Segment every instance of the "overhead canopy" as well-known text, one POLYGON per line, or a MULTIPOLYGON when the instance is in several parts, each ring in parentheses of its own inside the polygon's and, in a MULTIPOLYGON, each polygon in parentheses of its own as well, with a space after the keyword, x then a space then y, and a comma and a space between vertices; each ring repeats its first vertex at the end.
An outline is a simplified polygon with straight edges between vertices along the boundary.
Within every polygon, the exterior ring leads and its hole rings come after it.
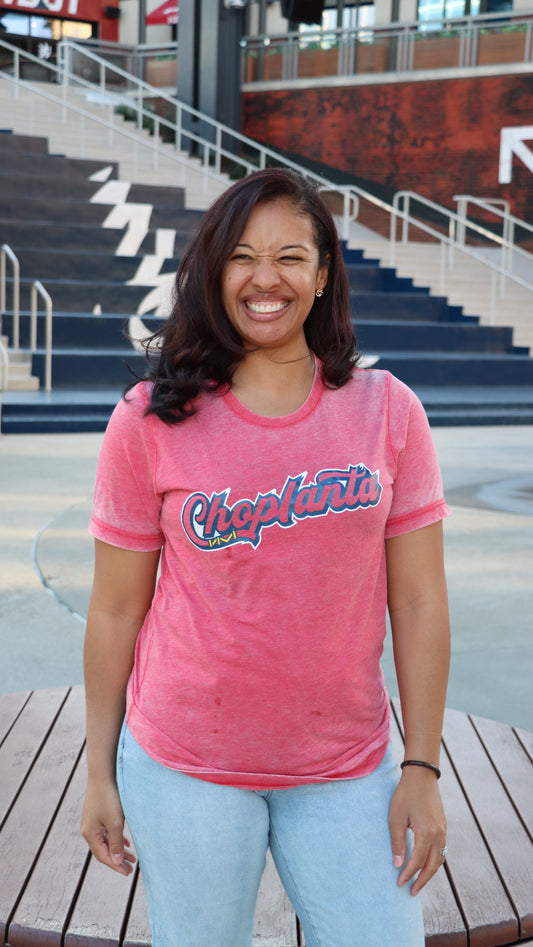
POLYGON ((178 10, 178 0, 167 0, 148 14, 145 21, 147 25, 176 25, 178 22, 179 11, 178 10))

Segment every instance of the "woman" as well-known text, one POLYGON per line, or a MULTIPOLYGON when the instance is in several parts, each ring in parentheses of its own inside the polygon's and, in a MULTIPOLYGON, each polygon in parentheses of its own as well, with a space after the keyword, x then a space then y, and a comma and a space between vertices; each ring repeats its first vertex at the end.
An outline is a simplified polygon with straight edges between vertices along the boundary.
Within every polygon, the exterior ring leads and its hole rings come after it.
POLYGON ((358 369, 346 278, 333 218, 309 182, 286 170, 265 170, 234 184, 213 204, 178 268, 174 312, 157 335, 158 357, 149 381, 135 386, 115 410, 102 446, 91 529, 96 539, 96 569, 86 637, 88 788, 81 830, 96 858, 126 876, 134 862, 124 835, 124 812, 141 862, 155 947, 243 947, 251 943, 255 902, 268 846, 303 927, 308 947, 421 947, 424 937, 418 893, 442 863, 445 855, 445 822, 437 785, 440 738, 447 676, 449 640, 441 524, 447 510, 425 413, 412 392, 386 372, 358 369), (389 748, 389 706, 380 665, 388 604, 405 732, 405 764, 400 778, 389 748))

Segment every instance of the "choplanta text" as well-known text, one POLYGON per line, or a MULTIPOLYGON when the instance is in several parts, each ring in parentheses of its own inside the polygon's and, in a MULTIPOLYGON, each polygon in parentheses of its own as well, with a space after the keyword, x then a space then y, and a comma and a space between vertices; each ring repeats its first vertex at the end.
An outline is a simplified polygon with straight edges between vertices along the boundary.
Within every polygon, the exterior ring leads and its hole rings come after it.
POLYGON ((239 543, 250 543, 254 548, 260 544, 263 528, 275 525, 285 528, 294 526, 298 521, 311 517, 325 516, 330 512, 338 513, 378 506, 382 492, 382 486, 379 481, 379 469, 373 472, 362 463, 344 470, 322 469, 311 482, 306 482, 307 472, 288 478, 280 492, 272 490, 264 494, 259 493, 254 501, 247 499, 240 499, 232 505, 228 504, 230 488, 209 496, 200 492, 192 494, 185 501, 182 512, 182 523, 187 536, 192 543, 199 548, 208 551, 222 548, 239 543))

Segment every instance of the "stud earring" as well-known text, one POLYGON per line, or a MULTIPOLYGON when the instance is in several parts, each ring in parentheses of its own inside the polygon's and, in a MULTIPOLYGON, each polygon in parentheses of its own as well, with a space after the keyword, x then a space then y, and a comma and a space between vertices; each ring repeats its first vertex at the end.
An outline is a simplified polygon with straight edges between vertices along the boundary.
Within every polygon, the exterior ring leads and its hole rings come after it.
POLYGON ((319 298, 323 296, 323 290, 319 289, 317 289, 315 295, 318 299, 319 298))

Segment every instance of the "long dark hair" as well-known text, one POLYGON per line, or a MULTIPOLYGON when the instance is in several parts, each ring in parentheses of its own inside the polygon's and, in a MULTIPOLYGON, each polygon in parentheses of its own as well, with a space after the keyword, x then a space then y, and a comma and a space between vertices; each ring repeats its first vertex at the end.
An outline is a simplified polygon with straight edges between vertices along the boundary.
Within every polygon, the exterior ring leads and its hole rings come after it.
POLYGON ((348 381, 357 360, 356 341, 349 313, 348 282, 334 220, 314 185, 300 175, 286 169, 267 169, 252 174, 235 183, 219 197, 205 214, 199 229, 182 256, 175 279, 174 302, 170 317, 146 343, 148 349, 158 353, 149 366, 147 377, 154 382, 148 413, 154 413, 168 423, 178 423, 196 412, 194 399, 201 392, 222 392, 230 385, 233 374, 246 353, 243 341, 228 319, 221 302, 221 279, 223 270, 243 232, 250 214, 257 205, 281 198, 289 198, 298 212, 311 218, 319 256, 319 264, 329 266, 327 288, 323 297, 316 298, 304 326, 308 346, 322 362, 323 381, 330 387, 340 387, 348 381))

